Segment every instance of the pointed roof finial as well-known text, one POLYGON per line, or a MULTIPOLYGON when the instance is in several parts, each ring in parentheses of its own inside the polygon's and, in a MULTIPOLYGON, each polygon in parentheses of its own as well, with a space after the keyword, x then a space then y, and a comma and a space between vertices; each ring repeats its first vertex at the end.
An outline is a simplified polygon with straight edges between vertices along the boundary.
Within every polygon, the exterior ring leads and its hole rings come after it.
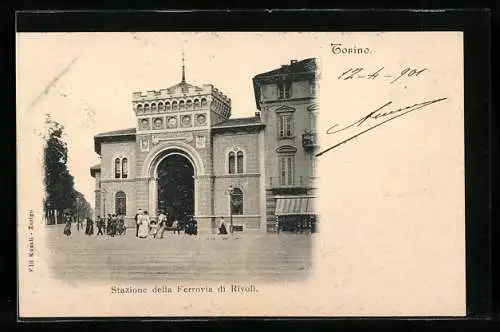
POLYGON ((185 83, 186 82, 185 79, 185 66, 184 61, 185 63, 184 53, 184 49, 182 52, 182 79, 181 83, 185 83))

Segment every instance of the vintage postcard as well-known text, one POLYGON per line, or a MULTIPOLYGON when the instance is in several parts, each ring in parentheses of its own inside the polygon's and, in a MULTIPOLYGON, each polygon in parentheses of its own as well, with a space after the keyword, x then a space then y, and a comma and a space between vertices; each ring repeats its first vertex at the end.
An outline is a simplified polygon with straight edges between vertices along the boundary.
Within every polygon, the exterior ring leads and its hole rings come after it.
POLYGON ((19 318, 48 317, 298 316, 465 316, 465 239, 463 34, 448 32, 275 33, 271 32, 42 33, 17 33, 17 146, 19 318))

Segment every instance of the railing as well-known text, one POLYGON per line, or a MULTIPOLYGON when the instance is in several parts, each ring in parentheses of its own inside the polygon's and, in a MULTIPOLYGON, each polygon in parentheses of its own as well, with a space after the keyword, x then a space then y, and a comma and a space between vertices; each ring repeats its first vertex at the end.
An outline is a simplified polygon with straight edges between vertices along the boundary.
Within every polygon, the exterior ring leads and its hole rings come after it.
POLYGON ((310 151, 315 149, 317 145, 316 133, 314 132, 307 131, 302 134, 302 144, 305 150, 310 151))
POLYGON ((281 177, 270 177, 269 180, 269 186, 272 188, 287 188, 304 187, 305 183, 302 176, 299 176, 290 178, 287 176, 283 178, 281 177))

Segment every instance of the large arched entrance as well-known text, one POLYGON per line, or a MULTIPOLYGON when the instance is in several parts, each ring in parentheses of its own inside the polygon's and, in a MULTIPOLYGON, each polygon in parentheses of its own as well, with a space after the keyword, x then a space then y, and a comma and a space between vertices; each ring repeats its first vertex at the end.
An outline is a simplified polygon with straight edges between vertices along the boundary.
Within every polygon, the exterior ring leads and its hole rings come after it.
POLYGON ((184 221, 188 217, 194 215, 195 209, 194 168, 190 161, 183 153, 175 152, 167 154, 160 162, 157 167, 157 206, 159 211, 167 212, 169 225, 174 220, 184 221))

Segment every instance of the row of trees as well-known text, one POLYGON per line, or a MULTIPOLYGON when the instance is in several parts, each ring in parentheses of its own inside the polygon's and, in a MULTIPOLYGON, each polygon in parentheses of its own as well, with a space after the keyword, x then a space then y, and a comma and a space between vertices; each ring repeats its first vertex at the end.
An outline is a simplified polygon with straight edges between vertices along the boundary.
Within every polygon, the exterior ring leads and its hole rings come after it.
POLYGON ((47 113, 45 122, 46 128, 46 132, 43 138, 45 142, 44 151, 44 184, 45 188, 44 211, 46 220, 48 224, 63 223, 61 216, 65 211, 69 211, 80 218, 91 217, 92 211, 90 204, 87 202, 83 194, 74 188, 74 178, 70 173, 67 167, 68 155, 68 151, 67 144, 64 140, 64 126, 56 121, 52 120, 51 116, 47 113))

